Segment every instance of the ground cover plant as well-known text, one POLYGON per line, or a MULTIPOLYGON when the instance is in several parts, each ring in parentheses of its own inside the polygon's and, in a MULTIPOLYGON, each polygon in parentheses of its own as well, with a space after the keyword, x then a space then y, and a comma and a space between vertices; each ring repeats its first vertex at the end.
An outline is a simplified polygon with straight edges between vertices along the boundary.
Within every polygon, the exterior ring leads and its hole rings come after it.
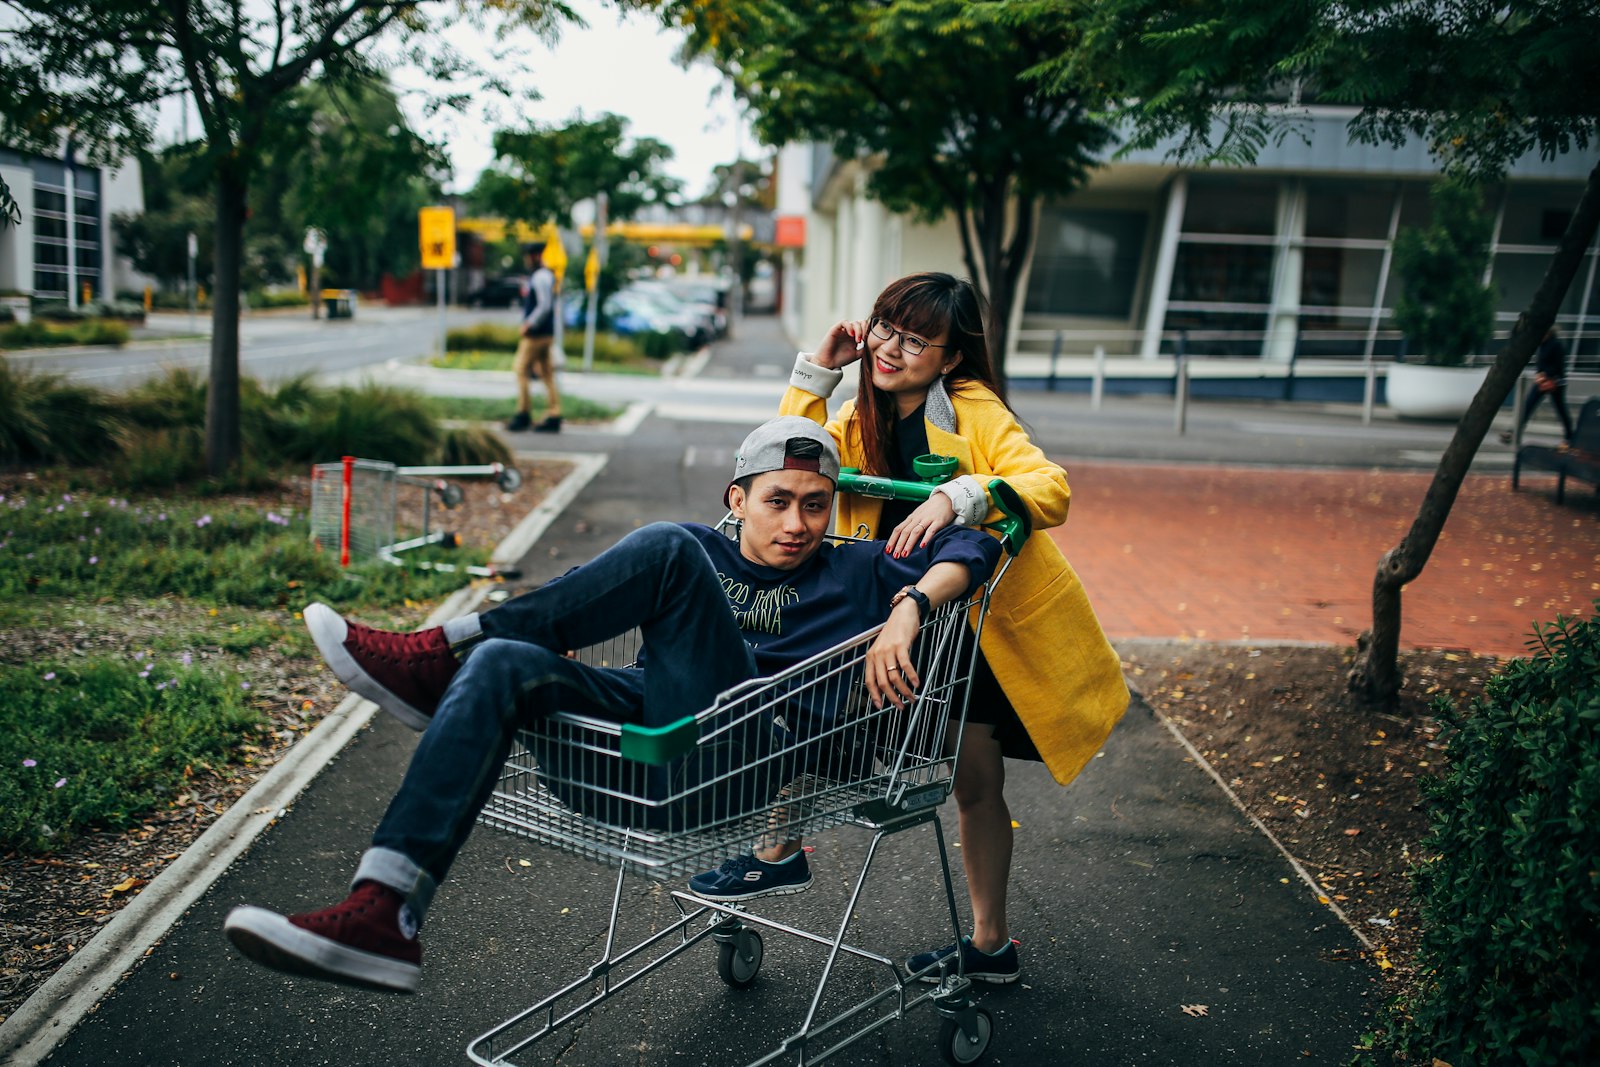
MULTIPOLYGON (((176 794, 195 767, 233 759, 267 723, 247 702, 253 647, 288 640, 301 606, 314 599, 369 613, 434 600, 462 584, 459 575, 372 562, 344 571, 333 554, 312 545, 304 511, 261 509, 248 504, 201 497, 128 498, 98 489, 68 489, 66 479, 8 479, 0 499, 0 630, 13 637, 0 654, 0 687, 15 710, 0 719, 0 852, 46 853, 91 829, 128 826, 160 799, 176 794), (36 657, 36 642, 17 635, 46 633, 112 604, 130 610, 145 604, 185 624, 176 643, 147 634, 131 647, 83 649, 76 642, 36 657)), ((482 562, 486 552, 470 548, 449 562, 482 562)))
POLYGON ((110 319, 94 319, 78 322, 54 323, 38 317, 27 322, 0 325, 0 349, 19 349, 89 345, 119 346, 127 343, 130 337, 129 329, 123 322, 110 319))

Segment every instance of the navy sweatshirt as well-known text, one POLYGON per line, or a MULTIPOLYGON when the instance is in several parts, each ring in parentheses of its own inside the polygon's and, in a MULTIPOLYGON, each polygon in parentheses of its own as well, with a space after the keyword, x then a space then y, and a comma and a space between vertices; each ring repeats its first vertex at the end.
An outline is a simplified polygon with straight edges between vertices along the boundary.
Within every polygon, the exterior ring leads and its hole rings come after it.
POLYGON ((915 583, 938 561, 963 564, 969 571, 968 596, 990 577, 998 561, 1002 549, 998 540, 980 531, 951 527, 940 532, 928 547, 916 549, 901 560, 886 554, 883 542, 825 543, 815 556, 795 570, 781 570, 748 561, 741 553, 738 544, 710 527, 688 523, 682 525, 700 540, 720 576, 729 605, 747 642, 754 650, 758 675, 772 675, 886 620, 892 597, 904 586, 915 583))

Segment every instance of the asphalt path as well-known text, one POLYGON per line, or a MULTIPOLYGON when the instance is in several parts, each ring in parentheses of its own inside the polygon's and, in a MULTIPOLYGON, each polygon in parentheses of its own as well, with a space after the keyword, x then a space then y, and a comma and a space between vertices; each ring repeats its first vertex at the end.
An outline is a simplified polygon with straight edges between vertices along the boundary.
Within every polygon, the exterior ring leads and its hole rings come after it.
MULTIPOLYGON (((1103 752, 1069 790, 1058 789, 1038 765, 1012 763, 1007 791, 1019 827, 1013 884, 1012 931, 1021 939, 1026 981, 981 994, 996 1023, 989 1064, 1340 1064, 1381 997, 1372 966, 1353 959, 1359 942, 1242 815, 1148 709, 1137 700, 1103 752)), ((471 838, 428 918, 422 991, 417 997, 383 996, 279 976, 238 957, 220 932, 227 910, 246 902, 294 911, 336 902, 414 747, 415 736, 381 714, 56 1049, 49 1064, 255 1065, 464 1063, 468 1041, 586 970, 603 942, 613 874, 597 865, 490 830, 471 838)), ((810 1000, 822 958, 814 946, 771 933, 760 977, 748 991, 729 990, 715 976, 714 952, 702 945, 538 1045, 519 1064, 744 1064, 796 1027, 810 1000)), ((523 559, 525 582, 544 582, 648 519, 713 519, 744 424, 657 414, 628 434, 559 435, 550 447, 609 452, 611 461, 523 559)), ((931 828, 922 827, 885 842, 850 927, 852 942, 895 956, 949 941, 931 828)), ((839 924, 866 847, 866 834, 844 827, 815 839, 813 890, 771 905, 773 918, 824 933, 839 924)), ((924 1009, 870 1036, 829 1062, 896 1066, 936 1062, 937 1017, 924 1009)), ((660 885, 631 881, 624 886, 623 933, 642 936, 675 914, 660 885)), ((862 966, 845 967, 823 1006, 839 1011, 863 997, 875 976, 862 966)), ((733 363, 773 341, 758 335, 717 353, 733 363)))

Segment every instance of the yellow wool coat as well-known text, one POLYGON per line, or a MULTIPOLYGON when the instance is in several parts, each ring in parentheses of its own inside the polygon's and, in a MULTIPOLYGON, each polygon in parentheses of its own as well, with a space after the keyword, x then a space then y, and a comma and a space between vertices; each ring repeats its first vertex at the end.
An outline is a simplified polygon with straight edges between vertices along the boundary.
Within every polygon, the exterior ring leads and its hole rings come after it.
MULTIPOLYGON (((999 397, 981 383, 965 382, 950 395, 956 433, 926 422, 930 451, 959 459, 959 475, 1003 478, 1023 497, 1030 513, 1034 531, 996 589, 981 640, 981 650, 1056 782, 1067 785, 1099 750, 1130 701, 1119 658, 1105 636, 1080 581, 1060 549, 1044 531, 1065 522, 1071 497, 1064 470, 1044 456, 999 397)), ((855 401, 847 401, 833 420, 828 418, 826 399, 791 385, 782 401, 781 414, 805 416, 825 425, 838 445, 843 466, 863 467, 864 458, 854 421, 855 401)), ((848 535, 864 524, 877 538, 890 532, 878 529, 882 501, 841 493, 835 529, 848 535)), ((992 509, 989 521, 1002 517, 992 509)))

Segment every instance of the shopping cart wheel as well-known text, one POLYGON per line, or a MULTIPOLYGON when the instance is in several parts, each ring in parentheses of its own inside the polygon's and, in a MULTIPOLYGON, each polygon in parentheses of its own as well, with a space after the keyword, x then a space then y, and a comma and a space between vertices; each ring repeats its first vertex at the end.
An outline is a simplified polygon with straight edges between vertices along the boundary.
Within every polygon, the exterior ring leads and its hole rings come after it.
POLYGON ((975 1037, 968 1037, 957 1019, 947 1018, 942 1022, 939 1037, 939 1049, 946 1063, 956 1065, 976 1064, 985 1054, 993 1033, 992 1015, 984 1008, 978 1007, 974 1009, 975 1037))
POLYGON ((504 467, 496 477, 496 482, 501 490, 508 493, 513 492, 522 485, 522 477, 518 469, 511 467, 504 467))
POLYGON ((441 502, 446 509, 453 509, 461 504, 464 499, 464 492, 461 487, 452 483, 439 482, 436 486, 436 490, 441 502))
POLYGON ((762 963, 764 952, 762 939, 759 933, 753 929, 745 928, 739 932, 733 940, 719 944, 717 969, 720 977, 731 986, 744 989, 754 981, 762 963))

